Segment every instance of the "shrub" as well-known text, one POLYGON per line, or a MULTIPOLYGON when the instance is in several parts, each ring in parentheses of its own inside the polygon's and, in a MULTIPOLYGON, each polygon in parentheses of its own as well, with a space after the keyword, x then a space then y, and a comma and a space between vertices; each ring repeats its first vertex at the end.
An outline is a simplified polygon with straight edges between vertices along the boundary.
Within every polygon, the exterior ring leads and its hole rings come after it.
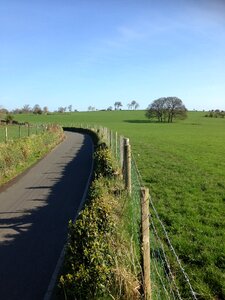
POLYGON ((105 143, 102 143, 98 145, 94 155, 95 167, 95 176, 99 177, 100 176, 107 177, 111 177, 116 173, 116 169, 115 162, 114 162, 110 151, 106 145, 105 143))
POLYGON ((90 202, 79 216, 79 217, 74 225, 70 220, 69 227, 69 239, 66 252, 65 266, 67 270, 66 275, 62 275, 60 279, 60 283, 67 297, 71 298, 76 296, 79 299, 94 299, 98 295, 104 295, 109 286, 113 262, 112 255, 110 252, 109 239, 114 227, 111 213, 112 207, 107 202, 109 196, 106 192, 105 195, 90 202))

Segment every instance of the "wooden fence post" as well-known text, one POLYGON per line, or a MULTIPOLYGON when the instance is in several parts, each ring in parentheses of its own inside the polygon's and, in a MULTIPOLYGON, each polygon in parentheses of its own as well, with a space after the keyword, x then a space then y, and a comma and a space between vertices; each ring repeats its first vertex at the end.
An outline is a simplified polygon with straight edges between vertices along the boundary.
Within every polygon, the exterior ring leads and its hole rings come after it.
POLYGON ((125 187, 129 195, 131 195, 132 186, 131 185, 131 150, 128 137, 127 139, 126 137, 124 140, 124 162, 125 180, 125 187))
POLYGON ((140 192, 141 196, 141 208, 142 214, 141 212, 142 218, 142 241, 143 261, 143 266, 144 286, 144 291, 145 299, 147 300, 151 300, 151 288, 150 267, 150 243, 149 222, 149 189, 147 188, 142 187, 140 192))
POLYGON ((114 143, 113 142, 113 132, 114 131, 110 130, 110 147, 113 154, 114 154, 113 151, 113 147, 114 143))
POLYGON ((110 148, 111 147, 110 142, 110 131, 107 127, 107 144, 109 147, 110 148))
POLYGON ((5 142, 9 141, 8 140, 8 129, 6 125, 5 130, 5 142))
POLYGON ((116 131, 115 134, 115 154, 116 160, 118 156, 118 152, 117 147, 118 147, 117 142, 118 135, 116 131))
POLYGON ((30 135, 30 124, 28 124, 28 138, 30 135))
POLYGON ((120 157, 121 169, 123 169, 124 163, 124 139, 121 135, 120 138, 120 157))

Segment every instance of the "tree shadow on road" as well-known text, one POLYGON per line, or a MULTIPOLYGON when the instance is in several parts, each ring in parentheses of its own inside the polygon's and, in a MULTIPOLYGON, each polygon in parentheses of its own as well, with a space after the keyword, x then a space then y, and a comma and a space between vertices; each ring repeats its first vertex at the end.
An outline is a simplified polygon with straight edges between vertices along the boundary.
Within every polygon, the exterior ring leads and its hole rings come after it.
MULTIPOLYGON (((27 300, 43 299, 45 293, 59 257, 67 238, 67 233, 68 221, 75 218, 77 216, 91 170, 92 160, 92 143, 89 136, 84 134, 81 147, 74 157, 68 154, 68 163, 65 163, 66 159, 63 143, 49 156, 58 154, 59 158, 53 164, 50 171, 43 168, 43 171, 39 177, 43 177, 46 182, 40 181, 40 185, 31 185, 25 187, 27 197, 26 201, 28 208, 20 210, 13 209, 7 212, 4 211, 0 213, 0 256, 1 260, 0 267, 0 298, 5 299, 16 300, 20 299, 27 300), (48 183, 53 180, 52 186, 48 183), (62 160, 61 166, 59 166, 60 160, 62 160), (57 173, 53 170, 57 167, 57 173)), ((24 176, 29 176, 30 172, 35 172, 35 166, 24 176)), ((48 156, 39 163, 45 164, 44 163, 48 156)))

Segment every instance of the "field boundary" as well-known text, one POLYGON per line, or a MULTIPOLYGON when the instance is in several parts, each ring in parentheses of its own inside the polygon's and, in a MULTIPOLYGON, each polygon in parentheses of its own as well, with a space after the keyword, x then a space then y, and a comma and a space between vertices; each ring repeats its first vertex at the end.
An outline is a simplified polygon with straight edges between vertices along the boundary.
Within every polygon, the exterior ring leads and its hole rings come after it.
MULTIPOLYGON (((149 228, 150 240, 148 241, 150 245, 149 256, 151 252, 150 265, 148 269, 150 272, 150 279, 144 277, 144 282, 148 282, 148 287, 144 286, 145 292, 145 299, 151 300, 154 299, 171 299, 180 300, 184 298, 197 300, 197 293, 194 291, 188 275, 185 270, 173 246, 168 234, 153 202, 151 195, 149 194, 148 198, 150 211, 148 214, 149 222, 149 228)), ((135 158, 131 151, 131 146, 128 139, 109 129, 108 128, 95 125, 85 125, 85 128, 92 130, 101 136, 101 137, 110 148, 114 156, 120 163, 122 170, 126 188, 131 200, 135 202, 139 207, 140 212, 141 210, 141 195, 145 185, 137 166, 135 158)), ((132 222, 135 222, 135 216, 134 214, 132 222)), ((139 235, 137 239, 142 239, 139 235)), ((146 237, 142 237, 142 238, 146 241, 146 237)), ((147 268, 143 265, 143 269, 147 268)), ((133 235, 137 234, 135 231, 133 235)))
POLYGON ((31 136, 32 135, 37 135, 46 131, 47 130, 47 126, 45 125, 34 125, 27 123, 23 123, 19 124, 0 124, 0 143, 4 142, 7 143, 8 141, 22 138, 31 136))

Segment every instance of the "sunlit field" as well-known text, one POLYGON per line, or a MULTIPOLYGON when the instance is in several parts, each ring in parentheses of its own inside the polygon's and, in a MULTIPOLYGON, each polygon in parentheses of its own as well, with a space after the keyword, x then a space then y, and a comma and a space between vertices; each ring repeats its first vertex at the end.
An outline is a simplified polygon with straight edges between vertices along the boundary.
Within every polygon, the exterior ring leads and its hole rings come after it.
POLYGON ((206 118, 204 112, 189 112, 187 120, 175 122, 171 124, 162 124, 150 121, 145 118, 144 111, 100 111, 98 112, 82 112, 46 115, 16 115, 15 119, 19 121, 28 121, 32 123, 59 123, 66 126, 93 124, 99 124, 107 127, 130 139, 134 156, 146 186, 150 188, 152 199, 169 233, 170 238, 178 255, 182 261, 189 276, 194 289, 198 294, 199 299, 225 299, 225 118, 206 118))
POLYGON ((8 124, 10 125, 0 125, 0 143, 3 142, 11 140, 20 139, 18 138, 26 137, 33 134, 38 134, 40 133, 45 129, 41 126, 31 126, 29 127, 24 125, 22 126, 16 125, 12 125, 8 124))

